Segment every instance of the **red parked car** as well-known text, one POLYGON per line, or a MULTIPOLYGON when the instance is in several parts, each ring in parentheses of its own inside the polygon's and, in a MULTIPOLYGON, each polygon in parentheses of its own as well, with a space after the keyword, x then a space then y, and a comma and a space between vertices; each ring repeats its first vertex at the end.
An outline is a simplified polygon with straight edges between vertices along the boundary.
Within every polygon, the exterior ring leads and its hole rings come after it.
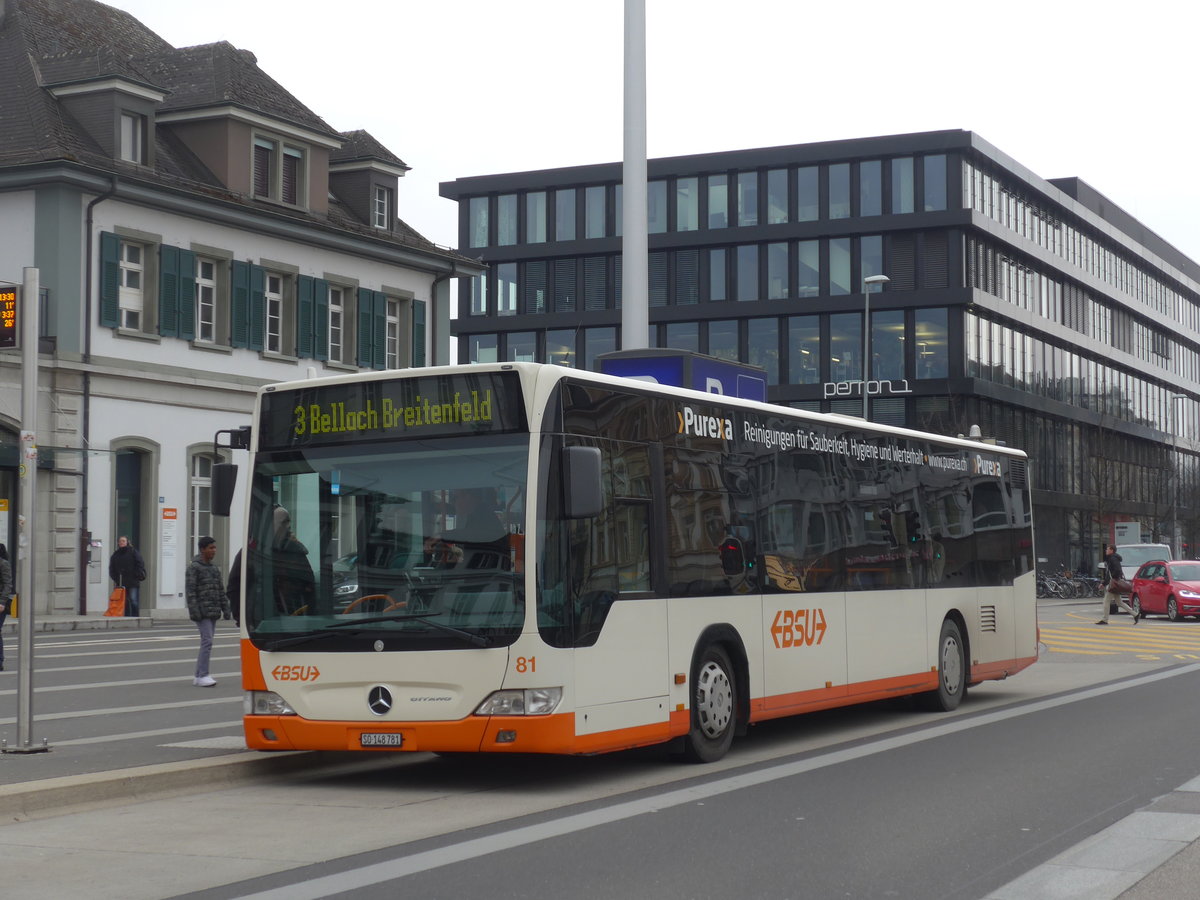
POLYGON ((1131 604, 1139 614, 1164 614, 1172 621, 1178 621, 1185 616, 1200 616, 1200 561, 1157 561, 1145 562, 1132 579, 1131 604))

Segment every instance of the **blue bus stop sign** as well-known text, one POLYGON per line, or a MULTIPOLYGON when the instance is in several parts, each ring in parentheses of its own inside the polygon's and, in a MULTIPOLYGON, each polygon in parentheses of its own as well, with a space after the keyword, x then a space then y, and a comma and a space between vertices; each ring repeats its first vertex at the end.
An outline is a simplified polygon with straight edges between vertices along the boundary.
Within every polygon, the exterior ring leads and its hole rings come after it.
POLYGON ((596 358, 601 373, 650 381, 661 384, 766 402, 766 373, 762 368, 715 358, 687 351, 667 349, 640 349, 602 354, 596 358))

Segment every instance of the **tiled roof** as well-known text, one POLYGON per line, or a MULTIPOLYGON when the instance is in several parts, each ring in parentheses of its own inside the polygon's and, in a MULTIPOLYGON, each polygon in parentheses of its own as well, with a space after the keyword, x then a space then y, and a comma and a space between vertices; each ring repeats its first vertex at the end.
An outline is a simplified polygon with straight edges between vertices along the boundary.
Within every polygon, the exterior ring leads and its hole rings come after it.
MULTIPOLYGON (((59 160, 83 164, 94 169, 134 174, 140 178, 279 213, 281 209, 227 190, 168 127, 156 128, 154 171, 111 159, 47 88, 116 77, 166 93, 158 109, 163 112, 231 105, 339 140, 344 138, 260 68, 253 53, 224 42, 176 49, 128 13, 92 0, 0 0, 0 97, 0 168, 59 160)), ((365 131, 349 132, 346 149, 336 151, 338 160, 376 158, 397 166, 408 167, 365 131)), ((341 203, 331 199, 328 217, 318 217, 303 211, 286 211, 287 215, 381 238, 379 230, 365 228, 341 203)), ((446 253, 400 221, 391 237, 402 244, 446 253)))
POLYGON ((331 164, 373 159, 406 169, 410 168, 368 132, 364 130, 356 130, 341 133, 342 147, 331 152, 330 159, 331 164))

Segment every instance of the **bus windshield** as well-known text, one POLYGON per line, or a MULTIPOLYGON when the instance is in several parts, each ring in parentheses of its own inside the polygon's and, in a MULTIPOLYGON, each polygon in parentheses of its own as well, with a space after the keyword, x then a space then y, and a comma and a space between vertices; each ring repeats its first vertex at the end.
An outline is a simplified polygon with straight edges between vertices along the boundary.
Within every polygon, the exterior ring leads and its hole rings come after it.
POLYGON ((508 644, 519 636, 524 618, 521 553, 529 437, 517 434, 337 445, 259 453, 253 475, 243 612, 251 640, 263 650, 302 646, 311 638, 314 650, 362 649, 362 640, 383 641, 385 649, 467 648, 508 644))

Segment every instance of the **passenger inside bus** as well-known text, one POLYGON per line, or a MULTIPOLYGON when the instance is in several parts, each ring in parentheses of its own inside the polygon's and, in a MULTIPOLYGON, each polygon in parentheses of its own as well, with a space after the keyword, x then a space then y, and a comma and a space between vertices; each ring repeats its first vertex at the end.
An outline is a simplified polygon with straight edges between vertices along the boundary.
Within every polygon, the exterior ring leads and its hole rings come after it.
POLYGON ((290 614, 309 606, 313 599, 315 591, 313 571, 308 559, 308 549, 296 537, 291 528, 291 517, 287 509, 278 505, 273 511, 273 533, 270 547, 274 572, 274 583, 277 608, 280 613, 290 614))

